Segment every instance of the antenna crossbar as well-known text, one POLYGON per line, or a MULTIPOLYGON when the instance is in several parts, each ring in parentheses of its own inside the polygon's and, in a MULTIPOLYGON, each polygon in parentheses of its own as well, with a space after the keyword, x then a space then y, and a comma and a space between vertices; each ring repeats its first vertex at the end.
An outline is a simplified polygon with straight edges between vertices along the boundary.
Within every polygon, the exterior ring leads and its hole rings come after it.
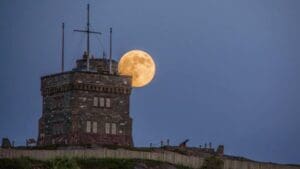
POLYGON ((96 34, 100 35, 102 34, 101 32, 91 31, 90 28, 90 18, 89 14, 90 16, 89 12, 90 14, 89 10, 90 12, 89 4, 87 4, 87 26, 86 30, 73 30, 76 32, 86 33, 87 35, 87 71, 89 71, 89 63, 90 47, 90 34, 96 34))

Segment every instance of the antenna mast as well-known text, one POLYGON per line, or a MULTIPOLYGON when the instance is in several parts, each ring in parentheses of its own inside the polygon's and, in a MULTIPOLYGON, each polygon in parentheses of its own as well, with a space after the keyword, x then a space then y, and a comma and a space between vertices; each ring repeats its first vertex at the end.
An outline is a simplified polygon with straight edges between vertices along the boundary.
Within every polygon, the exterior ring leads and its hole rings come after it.
POLYGON ((110 49, 109 64, 109 73, 112 74, 112 28, 110 28, 110 49))
POLYGON ((90 39, 89 35, 90 29, 90 19, 89 15, 90 7, 88 3, 87 5, 87 51, 88 57, 89 59, 90 49, 90 39))
POLYGON ((87 26, 86 30, 73 30, 77 32, 82 32, 87 34, 87 71, 89 71, 89 65, 90 67, 89 63, 90 49, 90 34, 97 34, 101 35, 101 32, 90 31, 90 7, 88 3, 87 6, 87 26))
POLYGON ((61 71, 64 72, 64 33, 65 25, 63 21, 62 26, 62 49, 61 53, 62 51, 61 56, 61 71))

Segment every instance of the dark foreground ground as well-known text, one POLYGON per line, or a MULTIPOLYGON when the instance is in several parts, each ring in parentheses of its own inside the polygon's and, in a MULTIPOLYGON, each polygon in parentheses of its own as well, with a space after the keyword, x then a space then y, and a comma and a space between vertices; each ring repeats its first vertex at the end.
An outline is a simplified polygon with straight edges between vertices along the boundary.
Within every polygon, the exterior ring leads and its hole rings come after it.
POLYGON ((190 168, 157 161, 148 160, 130 159, 100 159, 90 158, 86 159, 76 158, 58 158, 53 160, 43 161, 36 160, 28 158, 19 158, 17 159, 0 159, 0 169, 190 169, 190 168))

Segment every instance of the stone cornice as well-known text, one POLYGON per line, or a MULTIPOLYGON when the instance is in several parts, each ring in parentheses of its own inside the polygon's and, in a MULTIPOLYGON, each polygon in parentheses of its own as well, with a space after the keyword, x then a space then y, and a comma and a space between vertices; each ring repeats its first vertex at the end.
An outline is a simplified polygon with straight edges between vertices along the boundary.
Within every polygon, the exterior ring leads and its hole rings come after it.
POLYGON ((119 94, 130 95, 131 91, 131 88, 128 88, 116 86, 108 86, 91 84, 77 83, 68 83, 70 84, 66 84, 58 86, 46 87, 41 89, 41 92, 43 96, 56 94, 57 93, 63 93, 68 91, 77 90, 88 91, 99 92, 108 93, 119 94))

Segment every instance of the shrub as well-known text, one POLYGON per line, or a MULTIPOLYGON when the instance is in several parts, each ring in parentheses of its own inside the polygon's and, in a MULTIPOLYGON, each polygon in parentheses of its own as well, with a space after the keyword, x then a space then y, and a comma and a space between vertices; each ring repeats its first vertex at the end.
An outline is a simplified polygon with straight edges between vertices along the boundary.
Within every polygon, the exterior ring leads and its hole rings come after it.
POLYGON ((101 159, 93 158, 85 158, 87 159, 81 158, 77 158, 76 160, 78 163, 81 169, 121 169, 132 169, 134 168, 134 164, 133 160, 117 159, 105 158, 101 159))
POLYGON ((35 166, 39 166, 45 168, 47 168, 45 162, 40 162, 42 161, 32 159, 25 157, 20 157, 22 158, 10 159, 6 158, 2 159, 0 159, 0 169, 31 169, 35 166))
POLYGON ((50 168, 53 169, 80 169, 77 163, 74 159, 65 157, 61 158, 57 158, 55 159, 50 161, 50 168))
POLYGON ((204 162, 201 168, 202 169, 223 169, 224 162, 219 157, 215 156, 213 156, 205 158, 204 162))

